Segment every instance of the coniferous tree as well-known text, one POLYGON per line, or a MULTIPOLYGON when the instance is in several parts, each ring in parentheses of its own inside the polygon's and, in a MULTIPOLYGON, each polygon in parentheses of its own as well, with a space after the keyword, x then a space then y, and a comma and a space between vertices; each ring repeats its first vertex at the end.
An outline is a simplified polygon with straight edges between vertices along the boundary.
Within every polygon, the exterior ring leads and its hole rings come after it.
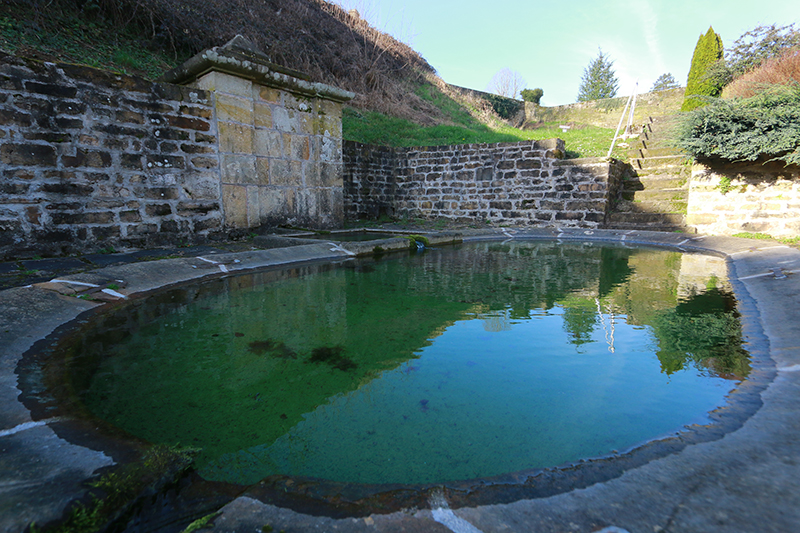
POLYGON ((591 61, 584 71, 581 81, 577 98, 577 102, 582 102, 605 98, 612 98, 616 96, 618 88, 618 80, 613 69, 613 62, 600 49, 596 58, 591 61))
POLYGON ((701 97, 705 96, 715 97, 721 93, 722 85, 708 75, 709 68, 723 57, 723 47, 721 37, 713 31, 711 26, 708 31, 699 37, 693 56, 687 82, 684 101, 680 111, 688 111, 707 104, 701 97))
POLYGON ((677 81, 671 73, 665 73, 660 76, 654 83, 649 92, 654 92, 663 90, 674 89, 680 87, 677 81))

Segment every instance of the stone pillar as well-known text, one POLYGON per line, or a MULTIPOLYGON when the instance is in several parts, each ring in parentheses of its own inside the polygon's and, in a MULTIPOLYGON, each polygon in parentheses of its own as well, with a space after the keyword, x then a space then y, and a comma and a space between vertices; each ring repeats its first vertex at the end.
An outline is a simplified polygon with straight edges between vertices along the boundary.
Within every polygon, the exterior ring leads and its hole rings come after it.
POLYGON ((216 123, 219 141, 221 197, 226 226, 230 228, 252 228, 263 225, 287 225, 316 228, 336 228, 343 224, 342 104, 354 97, 353 93, 310 81, 306 75, 273 64, 249 42, 238 36, 224 46, 206 50, 164 76, 164 80, 210 91, 214 95, 216 123))

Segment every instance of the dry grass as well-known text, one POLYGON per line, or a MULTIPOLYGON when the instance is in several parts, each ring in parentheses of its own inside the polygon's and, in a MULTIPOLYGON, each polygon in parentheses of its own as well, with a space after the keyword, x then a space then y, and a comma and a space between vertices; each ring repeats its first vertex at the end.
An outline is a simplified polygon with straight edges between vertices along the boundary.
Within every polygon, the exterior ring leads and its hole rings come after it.
POLYGON ((137 35, 140 46, 172 57, 176 65, 199 51, 223 44, 239 33, 251 40, 276 63, 308 74, 312 79, 353 91, 358 95, 353 105, 429 124, 446 122, 447 118, 428 102, 413 95, 416 87, 436 71, 416 51, 393 37, 374 28, 364 20, 325 0, 95 0, 87 3, 71 0, 3 0, 31 14, 31 28, 61 35, 66 15, 89 24, 96 20, 122 28, 135 28, 131 33, 137 35))
POLYGON ((800 47, 789 49, 777 58, 769 59, 753 70, 741 76, 725 87, 722 96, 726 98, 749 98, 774 85, 795 85, 800 84, 800 47))

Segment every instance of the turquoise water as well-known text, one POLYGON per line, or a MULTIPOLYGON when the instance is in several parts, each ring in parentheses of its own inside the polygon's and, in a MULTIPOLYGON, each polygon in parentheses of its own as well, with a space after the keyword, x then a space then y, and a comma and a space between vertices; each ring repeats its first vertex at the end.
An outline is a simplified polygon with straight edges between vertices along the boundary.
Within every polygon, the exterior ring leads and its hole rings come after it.
POLYGON ((718 276, 697 277, 694 267, 688 289, 684 255, 673 252, 544 243, 467 245, 335 267, 311 267, 239 277, 166 293, 109 319, 75 347, 75 381, 92 412, 148 441, 201 447, 198 465, 204 478, 250 484, 274 473, 356 483, 434 483, 492 476, 532 468, 554 466, 611 453, 681 430, 686 424, 703 423, 749 370, 732 301, 718 276))

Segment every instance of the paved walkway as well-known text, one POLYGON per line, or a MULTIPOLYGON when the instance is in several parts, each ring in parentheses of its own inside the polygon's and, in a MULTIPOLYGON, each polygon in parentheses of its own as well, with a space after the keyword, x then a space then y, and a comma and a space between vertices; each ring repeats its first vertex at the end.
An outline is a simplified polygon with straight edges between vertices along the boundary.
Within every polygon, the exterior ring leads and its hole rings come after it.
MULTIPOLYGON (((543 229, 525 231, 501 230, 464 235, 465 240, 530 238, 651 244, 727 257, 749 349, 765 362, 754 373, 754 383, 745 382, 736 393, 755 401, 731 400, 732 410, 743 409, 744 419, 731 412, 699 438, 691 431, 666 448, 658 447, 599 465, 597 482, 570 484, 570 476, 546 496, 535 498, 504 498, 497 504, 438 487, 427 490, 421 504, 385 514, 356 512, 337 518, 307 512, 297 505, 279 506, 256 485, 229 501, 213 521, 213 531, 313 531, 598 532, 788 532, 800 530, 800 305, 800 251, 770 242, 664 233, 543 229)), ((68 283, 13 287, 0 292, 0 522, 1 531, 21 531, 32 522, 42 525, 59 518, 70 502, 86 494, 85 483, 98 469, 122 460, 111 444, 92 439, 92 428, 81 421, 49 417, 46 412, 32 413, 20 402, 16 368, 23 354, 39 341, 100 303, 70 296, 91 287, 96 301, 140 294, 166 286, 255 269, 307 261, 328 261, 348 258, 347 245, 333 247, 325 242, 285 248, 231 252, 224 250, 197 250, 200 254, 145 262, 127 262, 70 274, 51 270, 68 283), (110 294, 98 292, 115 282, 110 294)), ((526 480, 548 489, 546 477, 526 480)), ((576 472, 589 471, 598 465, 578 466, 576 472)))

